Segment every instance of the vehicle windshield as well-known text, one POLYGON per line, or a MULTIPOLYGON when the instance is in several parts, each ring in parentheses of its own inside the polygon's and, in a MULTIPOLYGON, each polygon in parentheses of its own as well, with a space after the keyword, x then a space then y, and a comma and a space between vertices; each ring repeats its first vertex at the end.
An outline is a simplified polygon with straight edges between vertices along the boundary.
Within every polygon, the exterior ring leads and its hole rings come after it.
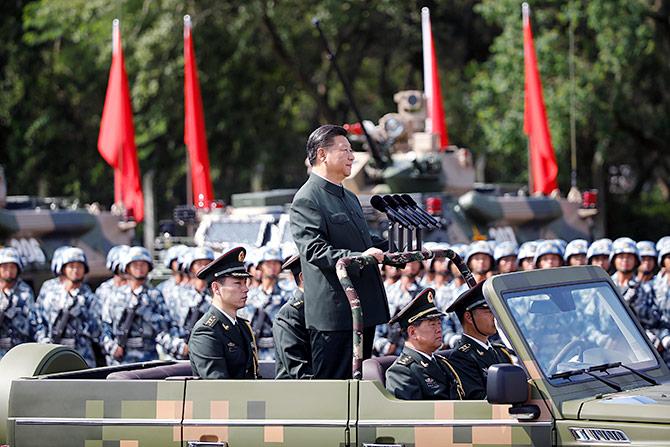
POLYGON ((558 286, 530 291, 504 293, 503 297, 543 373, 548 377, 558 373, 586 368, 591 366, 617 362, 637 368, 645 368, 658 365, 648 345, 611 287, 606 281, 593 283, 558 286))
POLYGON ((263 232, 267 224, 263 221, 227 221, 223 222, 212 222, 204 234, 204 241, 212 243, 226 243, 245 244, 250 246, 257 245, 262 238, 262 230, 263 232))

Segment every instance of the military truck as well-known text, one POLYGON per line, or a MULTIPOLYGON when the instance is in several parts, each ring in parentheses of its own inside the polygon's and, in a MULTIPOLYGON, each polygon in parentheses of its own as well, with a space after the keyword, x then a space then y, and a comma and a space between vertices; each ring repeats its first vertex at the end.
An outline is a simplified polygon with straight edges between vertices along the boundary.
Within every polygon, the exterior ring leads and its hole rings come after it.
POLYGON ((240 446, 265 445, 310 446, 373 446, 506 445, 525 446, 570 445, 665 445, 670 437, 670 373, 607 274, 598 267, 585 266, 532 271, 495 276, 485 282, 483 290, 503 336, 518 358, 517 365, 493 365, 488 372, 488 401, 400 401, 386 391, 383 381, 388 361, 372 358, 363 363, 363 380, 276 381, 270 378, 255 381, 203 380, 193 377, 188 362, 161 361, 90 369, 76 352, 63 346, 26 344, 13 348, 0 362, 0 442, 12 446, 240 446))
POLYGON ((17 249, 21 256, 24 264, 22 276, 35 290, 39 290, 42 282, 53 276, 50 270, 50 263, 54 252, 59 246, 70 245, 82 248, 86 254, 90 269, 87 280, 95 285, 110 275, 105 265, 107 251, 114 245, 130 243, 134 236, 134 222, 127 222, 120 216, 104 210, 97 204, 81 205, 76 201, 59 198, 45 198, 26 196, 7 196, 3 173, 0 171, 0 246, 11 246, 17 249))

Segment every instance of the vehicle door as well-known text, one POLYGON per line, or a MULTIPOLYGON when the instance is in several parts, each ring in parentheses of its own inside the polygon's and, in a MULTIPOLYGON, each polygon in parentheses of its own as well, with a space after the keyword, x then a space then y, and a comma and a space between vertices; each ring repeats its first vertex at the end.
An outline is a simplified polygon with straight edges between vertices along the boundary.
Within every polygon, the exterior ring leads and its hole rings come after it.
POLYGON ((349 406, 349 380, 322 380, 304 381, 282 380, 188 380, 186 387, 183 427, 183 435, 186 445, 196 445, 207 442, 207 445, 226 445, 232 447, 270 445, 305 446, 337 446, 348 445, 350 411, 349 406))
POLYGON ((43 379, 22 379, 14 381, 11 391, 8 422, 10 445, 19 447, 44 446, 101 446, 112 445, 126 447, 150 447, 181 446, 181 423, 185 382, 181 380, 104 380, 47 378, 43 379))
POLYGON ((531 421, 518 420, 508 414, 508 405, 492 405, 485 401, 406 401, 397 399, 377 381, 359 381, 352 388, 352 399, 359 401, 356 429, 352 434, 352 445, 365 446, 382 445, 428 447, 459 445, 467 446, 488 445, 541 446, 552 445, 552 423, 548 412, 544 411, 539 419, 531 421))

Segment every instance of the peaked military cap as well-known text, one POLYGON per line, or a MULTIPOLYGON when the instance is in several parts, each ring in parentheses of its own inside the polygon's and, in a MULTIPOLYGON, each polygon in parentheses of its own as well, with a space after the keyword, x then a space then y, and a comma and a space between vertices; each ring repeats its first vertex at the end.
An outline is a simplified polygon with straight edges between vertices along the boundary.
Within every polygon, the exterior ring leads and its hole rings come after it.
POLYGON ((446 309, 446 312, 455 312, 458 314, 478 308, 489 308, 488 304, 485 299, 482 291, 484 282, 483 281, 459 295, 457 299, 446 309))
POLYGON ((204 280, 210 283, 217 279, 228 276, 241 277, 250 277, 249 273, 245 270, 244 260, 246 256, 246 251, 244 247, 237 247, 230 250, 208 264, 196 273, 196 278, 204 280))
POLYGON ((406 328, 410 325, 425 319, 439 318, 446 315, 438 309, 435 304, 435 290, 431 288, 427 288, 420 293, 394 316, 388 324, 399 323, 402 328, 406 328))

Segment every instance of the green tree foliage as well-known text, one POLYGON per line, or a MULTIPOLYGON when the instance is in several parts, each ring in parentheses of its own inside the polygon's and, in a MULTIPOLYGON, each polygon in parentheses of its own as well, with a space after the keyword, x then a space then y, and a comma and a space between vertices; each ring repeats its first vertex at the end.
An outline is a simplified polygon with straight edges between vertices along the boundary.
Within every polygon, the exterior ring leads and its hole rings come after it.
MULTIPOLYGON (((111 59, 111 21, 119 17, 132 97, 138 150, 142 173, 154 169, 160 217, 168 215, 173 206, 185 202, 186 153, 183 142, 183 14, 191 14, 206 121, 214 186, 217 197, 228 199, 231 193, 257 188, 298 186, 305 177, 303 143, 309 131, 322 122, 353 122, 351 108, 318 39, 310 19, 319 17, 357 98, 363 117, 374 120, 395 108, 392 98, 394 91, 422 87, 420 7, 430 6, 451 141, 488 158, 487 181, 526 182, 526 141, 523 132, 523 59, 520 2, 509 0, 454 0, 447 2, 400 2, 393 0, 248 1, 228 0, 118 0, 16 0, 2 3, 0 57, 0 141, 11 194, 68 195, 109 204, 113 198, 112 173, 97 152, 97 136, 111 59)), ((575 25, 577 129, 580 187, 595 186, 603 166, 629 164, 636 174, 633 188, 617 200, 648 194, 652 198, 667 193, 669 164, 667 120, 670 102, 668 0, 655 2, 616 0, 574 0, 570 2, 531 2, 533 27, 553 139, 560 165, 560 185, 565 192, 569 186, 569 114, 571 86, 568 75, 568 34, 571 17, 575 25)))

